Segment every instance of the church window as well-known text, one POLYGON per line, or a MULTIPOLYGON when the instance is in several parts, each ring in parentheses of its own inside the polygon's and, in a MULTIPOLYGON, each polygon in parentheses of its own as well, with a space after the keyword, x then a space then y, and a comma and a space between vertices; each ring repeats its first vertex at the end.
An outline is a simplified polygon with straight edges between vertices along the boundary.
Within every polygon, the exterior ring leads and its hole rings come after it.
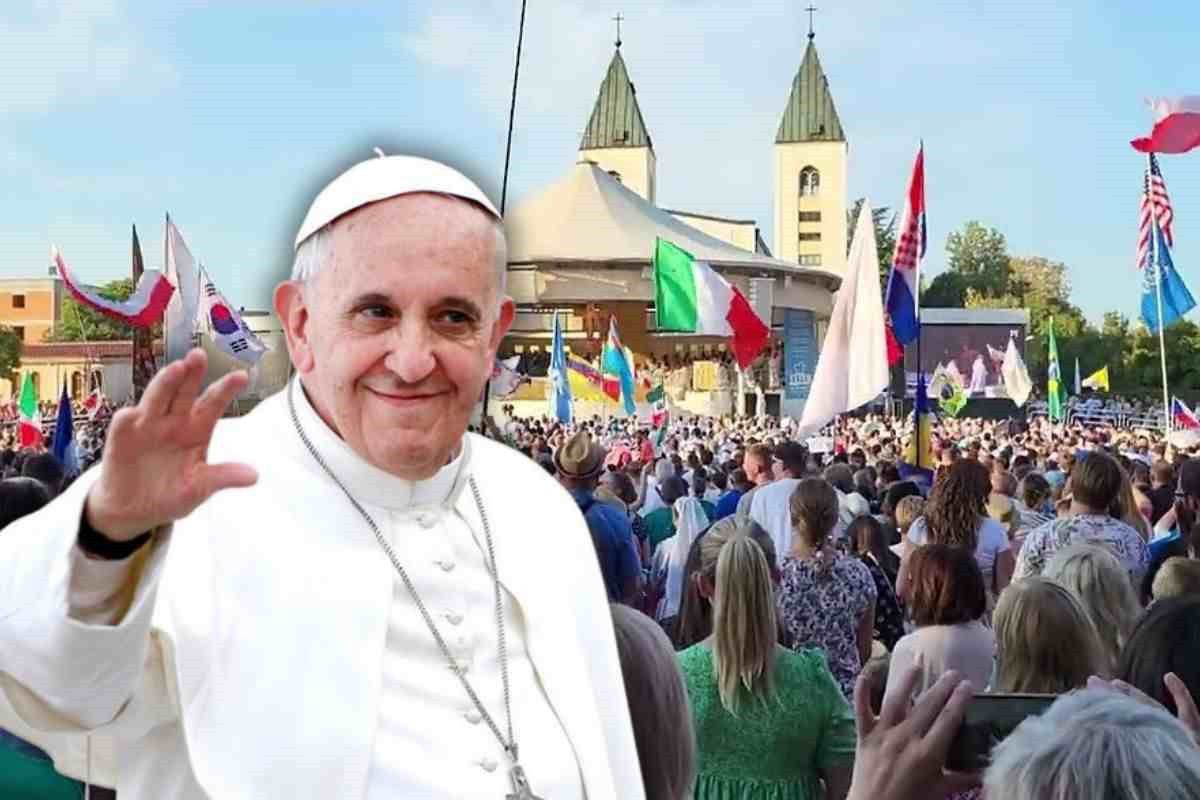
POLYGON ((799 211, 799 222, 821 222, 821 211, 799 211))
POLYGON ((12 305, 14 309, 22 309, 26 307, 26 298, 24 294, 14 294, 12 297, 12 305))
POLYGON ((809 166, 803 169, 800 174, 800 183, 799 192, 800 196, 815 196, 819 194, 820 184, 820 173, 815 167, 809 166))
POLYGON ((25 338, 25 326, 12 326, 12 329, 16 335, 18 339, 24 342, 25 338))
POLYGON ((821 256, 818 254, 810 254, 808 255, 799 255, 799 264, 803 266, 821 266, 821 256))
POLYGON ((799 233, 799 241, 804 242, 816 242, 821 240, 821 235, 818 231, 813 233, 799 233))

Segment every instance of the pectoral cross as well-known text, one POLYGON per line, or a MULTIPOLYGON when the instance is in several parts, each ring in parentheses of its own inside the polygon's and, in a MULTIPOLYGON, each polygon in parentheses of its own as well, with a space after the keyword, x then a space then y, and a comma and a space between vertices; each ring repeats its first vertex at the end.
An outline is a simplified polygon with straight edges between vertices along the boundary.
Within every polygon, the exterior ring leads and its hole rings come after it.
POLYGON ((513 784, 514 792, 510 794, 506 795, 506 800, 542 800, 532 792, 522 767, 518 764, 514 764, 510 771, 510 778, 513 784))

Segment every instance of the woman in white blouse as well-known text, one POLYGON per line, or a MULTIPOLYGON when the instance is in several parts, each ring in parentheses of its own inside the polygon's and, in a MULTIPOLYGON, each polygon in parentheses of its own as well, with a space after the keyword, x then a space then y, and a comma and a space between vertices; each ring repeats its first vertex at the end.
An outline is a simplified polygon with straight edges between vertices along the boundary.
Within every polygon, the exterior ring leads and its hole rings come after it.
POLYGON ((888 690, 903 675, 909 665, 916 665, 920 672, 917 688, 919 692, 931 686, 947 671, 954 670, 970 681, 976 693, 987 688, 992 671, 995 648, 994 634, 983 623, 987 599, 982 575, 972 555, 962 548, 950 545, 934 544, 918 548, 908 560, 909 611, 916 630, 900 639, 893 650, 889 667, 888 690))
MULTIPOLYGON (((914 546, 937 543, 958 546, 972 552, 983 576, 989 608, 994 607, 995 599, 1011 581, 1015 560, 1005 528, 987 515, 986 509, 991 490, 990 474, 983 465, 972 459, 957 460, 932 489, 923 517, 914 522, 907 533, 908 551, 904 557, 905 562, 910 557, 914 546)), ((902 564, 896 593, 903 598, 907 597, 907 571, 902 564)))

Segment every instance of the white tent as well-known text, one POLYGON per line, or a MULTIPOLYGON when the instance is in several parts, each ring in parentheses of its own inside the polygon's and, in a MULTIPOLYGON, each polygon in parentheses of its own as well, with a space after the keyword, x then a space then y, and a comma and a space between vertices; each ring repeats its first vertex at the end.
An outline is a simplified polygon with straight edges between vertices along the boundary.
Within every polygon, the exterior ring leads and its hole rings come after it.
POLYGON ((657 236, 668 240, 714 266, 748 268, 814 278, 834 289, 841 282, 834 273, 768 257, 734 246, 690 226, 636 194, 589 160, 577 163, 564 177, 511 211, 506 218, 510 264, 594 262, 650 262, 657 236))

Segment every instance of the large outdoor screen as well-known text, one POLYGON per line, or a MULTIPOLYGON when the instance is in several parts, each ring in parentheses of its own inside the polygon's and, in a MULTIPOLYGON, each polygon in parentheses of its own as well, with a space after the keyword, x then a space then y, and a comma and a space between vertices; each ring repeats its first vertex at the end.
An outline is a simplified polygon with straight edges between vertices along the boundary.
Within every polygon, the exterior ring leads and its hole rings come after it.
MULTIPOLYGON (((970 397, 1006 398, 1001 373, 1003 354, 1011 337, 1015 341, 1018 351, 1025 357, 1025 326, 1018 324, 922 324, 920 365, 928 380, 939 366, 958 374, 970 397)), ((912 394, 916 383, 917 371, 917 348, 914 342, 906 348, 905 365, 908 393, 912 394)))

